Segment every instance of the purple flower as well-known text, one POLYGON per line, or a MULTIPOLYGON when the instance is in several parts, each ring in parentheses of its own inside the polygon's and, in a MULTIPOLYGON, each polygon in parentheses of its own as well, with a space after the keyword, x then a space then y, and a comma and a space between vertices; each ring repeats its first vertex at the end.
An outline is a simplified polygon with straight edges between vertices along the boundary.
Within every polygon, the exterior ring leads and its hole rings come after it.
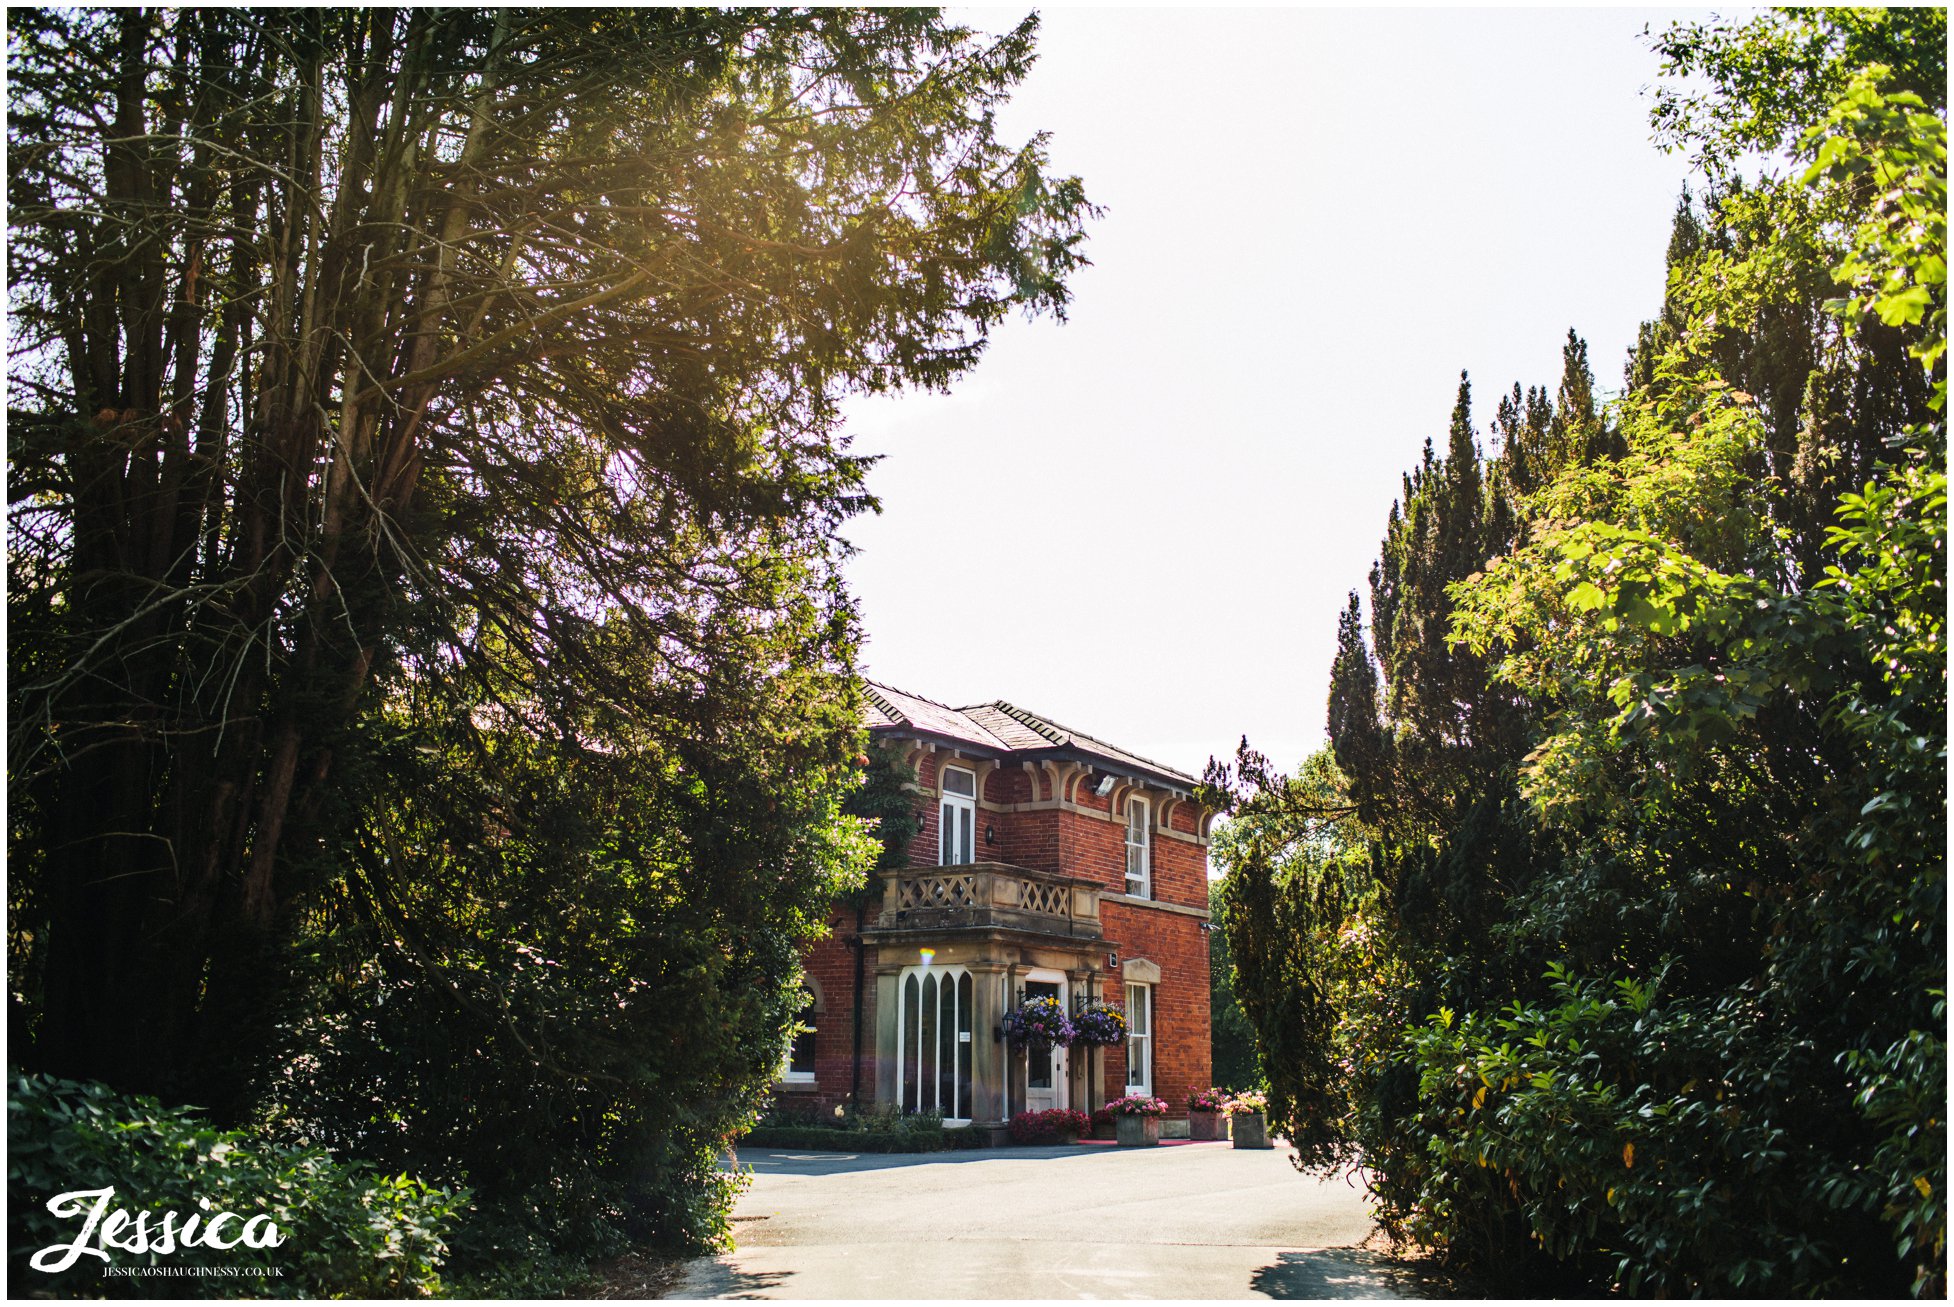
POLYGON ((1073 1041, 1074 1029, 1062 1006, 1055 998, 1041 995, 1023 1000, 1019 1008, 1006 1014, 1002 1024, 1007 1037, 1014 1043, 1041 1050, 1073 1041))
POLYGON ((1127 1023, 1123 1011, 1116 1005, 1096 1002, 1087 1005, 1072 1021, 1074 1044, 1110 1046, 1121 1043, 1127 1035, 1127 1023))

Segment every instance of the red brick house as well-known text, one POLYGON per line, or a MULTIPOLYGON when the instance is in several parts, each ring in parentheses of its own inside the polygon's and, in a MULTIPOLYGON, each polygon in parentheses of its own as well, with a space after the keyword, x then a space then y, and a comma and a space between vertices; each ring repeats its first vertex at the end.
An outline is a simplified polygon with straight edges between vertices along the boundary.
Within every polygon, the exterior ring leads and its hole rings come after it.
POLYGON ((995 1125, 1030 1107, 1094 1108, 1125 1093, 1156 1093, 1184 1118, 1186 1089, 1210 1083, 1207 843, 1212 814, 1193 800, 1194 778, 1001 701, 958 710, 870 682, 867 720, 873 737, 898 748, 913 768, 922 829, 909 846, 908 866, 882 876, 880 899, 860 910, 837 906, 830 937, 816 943, 807 960, 811 1032, 796 1042, 778 1090, 781 1101, 809 1101, 823 1114, 848 1101, 939 1111, 951 1122, 995 1125), (1131 1029, 1124 1046, 1028 1051, 1001 1038, 1001 1019, 1026 996, 1056 996, 1069 1010, 1096 999, 1124 1005, 1131 1029))

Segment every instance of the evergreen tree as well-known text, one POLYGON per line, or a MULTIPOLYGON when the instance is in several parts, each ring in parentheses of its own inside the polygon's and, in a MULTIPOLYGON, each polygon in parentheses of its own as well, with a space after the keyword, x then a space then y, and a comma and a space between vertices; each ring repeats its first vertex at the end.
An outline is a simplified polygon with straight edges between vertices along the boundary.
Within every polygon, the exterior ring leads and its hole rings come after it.
POLYGON ((1598 412, 1584 344, 1570 332, 1552 404, 1516 387, 1499 405, 1497 455, 1473 474, 1464 388, 1442 460, 1428 447, 1392 510, 1372 586, 1374 682, 1355 606, 1342 614, 1330 701, 1333 744, 1357 812, 1298 805, 1294 780, 1268 776, 1238 795, 1228 923, 1244 1010, 1265 1036, 1264 1059, 1310 1162, 1362 1155, 1386 1226, 1512 1276, 1534 1268, 1564 1277, 1540 1286, 1669 1293, 1938 1294, 1945 1286, 1945 140, 1944 61, 1945 13, 1940 10, 1775 13, 1732 25, 1678 25, 1657 42, 1678 70, 1706 73, 1711 93, 1659 101, 1656 124, 1710 161, 1710 196, 1678 209, 1666 300, 1630 358, 1628 396, 1598 412), (1725 162, 1758 149, 1782 155, 1777 167, 1741 183, 1725 162), (1341 1112, 1328 1138, 1307 1104, 1341 1112))
POLYGON ((1046 175, 1042 142, 1001 139, 994 110, 1031 67, 1036 20, 987 38, 926 9, 16 9, 10 33, 10 946, 16 1063, 209 1107, 226 1124, 262 1117, 399 1169, 472 1185, 485 1221, 519 1230, 456 1241, 481 1266, 537 1247, 591 1253, 637 1233, 703 1242, 722 1234, 731 1188, 716 1155, 772 1081, 799 998, 799 950, 876 854, 839 805, 861 774, 855 614, 839 580, 840 524, 871 503, 839 420, 848 393, 948 385, 977 362, 991 329, 1012 311, 1062 313, 1091 209, 1077 180, 1046 175))

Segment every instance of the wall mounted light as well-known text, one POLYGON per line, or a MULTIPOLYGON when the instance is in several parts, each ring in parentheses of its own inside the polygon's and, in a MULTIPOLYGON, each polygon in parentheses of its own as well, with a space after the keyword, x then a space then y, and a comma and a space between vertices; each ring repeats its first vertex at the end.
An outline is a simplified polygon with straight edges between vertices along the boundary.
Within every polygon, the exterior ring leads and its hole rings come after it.
POLYGON ((1111 774, 1104 774, 1095 787, 1094 794, 1098 797, 1104 797, 1108 795, 1118 779, 1111 774))
POLYGON ((987 825, 985 829, 985 841, 986 845, 996 845, 996 833, 994 825, 987 825))

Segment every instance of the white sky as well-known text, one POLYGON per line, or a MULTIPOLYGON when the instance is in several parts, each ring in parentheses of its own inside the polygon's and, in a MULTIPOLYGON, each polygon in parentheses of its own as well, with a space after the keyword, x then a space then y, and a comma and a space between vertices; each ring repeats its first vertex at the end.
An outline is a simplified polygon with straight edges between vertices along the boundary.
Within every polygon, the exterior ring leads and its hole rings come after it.
MULTIPOLYGON (((1002 698, 1194 774, 1244 735, 1286 769, 1321 742, 1336 621, 1350 589, 1365 589, 1389 508, 1428 436, 1442 448, 1460 369, 1471 372, 1480 430, 1511 383, 1555 385, 1568 327, 1587 337, 1599 387, 1616 390, 1636 326, 1659 307, 1669 223, 1688 166, 1650 144, 1645 94, 1660 66, 1640 35, 1686 10, 1164 10, 1046 9, 1037 68, 999 118, 1008 141, 1048 129, 1054 172, 1078 174, 1107 215, 1094 226, 1067 323, 1011 321, 954 393, 864 399, 849 411, 857 452, 886 455, 869 480, 885 512, 852 524, 849 577, 863 609, 866 675, 956 706, 1002 698)), ((1000 31, 1023 11, 980 10, 961 19, 1000 31)))

